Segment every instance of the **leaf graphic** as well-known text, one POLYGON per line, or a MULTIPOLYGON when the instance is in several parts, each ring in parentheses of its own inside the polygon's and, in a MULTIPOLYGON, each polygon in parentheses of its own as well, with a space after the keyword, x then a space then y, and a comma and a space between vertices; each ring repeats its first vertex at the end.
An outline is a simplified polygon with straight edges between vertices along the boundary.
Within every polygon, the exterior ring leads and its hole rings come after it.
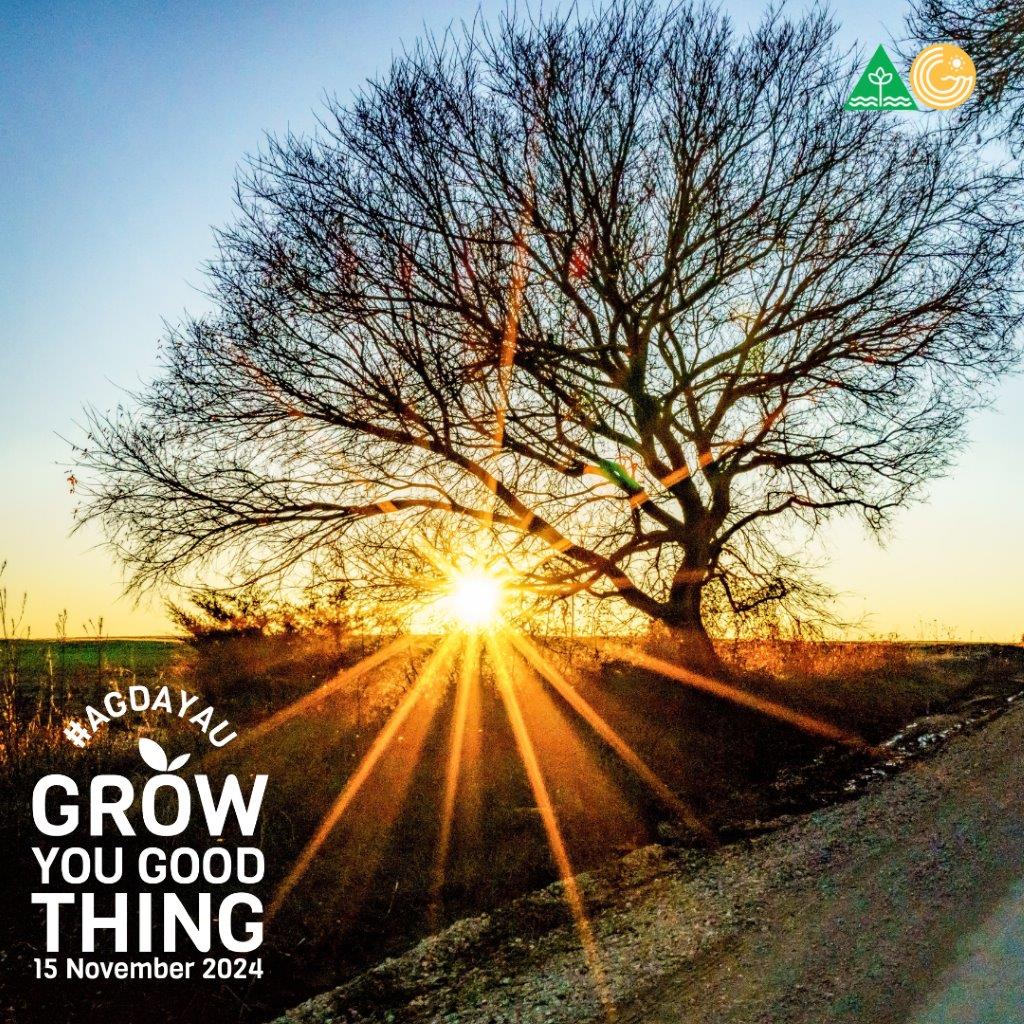
POLYGON ((177 771, 189 760, 190 754, 185 753, 171 761, 167 769, 169 771, 177 771))
POLYGON ((155 771, 164 772, 168 770, 168 763, 166 753, 158 743, 148 738, 142 737, 139 741, 139 752, 144 762, 155 771))
POLYGON ((892 81, 893 76, 889 72, 882 68, 878 68, 869 74, 868 78, 873 84, 880 85, 885 85, 892 81))

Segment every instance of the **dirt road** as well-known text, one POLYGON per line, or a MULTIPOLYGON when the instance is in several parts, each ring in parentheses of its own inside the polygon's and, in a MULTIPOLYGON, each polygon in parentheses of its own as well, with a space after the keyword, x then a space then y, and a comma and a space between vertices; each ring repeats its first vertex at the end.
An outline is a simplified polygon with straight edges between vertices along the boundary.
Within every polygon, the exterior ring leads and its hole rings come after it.
POLYGON ((1018 882, 1012 892, 965 944, 967 952, 949 973, 940 989, 914 1019, 914 1024, 944 1024, 948 1022, 971 1021, 977 1024, 1007 1024, 1024 1020, 1024 884, 1018 882))
POLYGON ((622 1024, 820 1024, 937 1024, 1024 1021, 1024 977, 1020 946, 1024 925, 1024 822, 1021 799, 1024 764, 1024 702, 977 731, 954 738, 938 752, 875 786, 855 801, 814 812, 782 830, 705 855, 675 857, 657 847, 635 853, 614 869, 582 881, 604 977, 599 990, 572 930, 566 927, 531 938, 529 902, 497 915, 466 921, 344 987, 301 1006, 285 1019, 320 1024, 329 1020, 419 1022, 579 1022, 614 1018, 622 1024))
POLYGON ((698 958, 645 993, 637 993, 620 1015, 622 1021, 671 1022, 866 1022, 1024 1021, 1024 992, 1013 1002, 1011 988, 1021 985, 1021 962, 1004 950, 1015 926, 1019 943, 1021 900, 1009 891, 1024 875, 1024 824, 1021 795, 1024 742, 1024 714, 1020 708, 917 766, 856 803, 815 816, 805 827, 773 838, 763 866, 773 875, 752 920, 711 956, 698 958))

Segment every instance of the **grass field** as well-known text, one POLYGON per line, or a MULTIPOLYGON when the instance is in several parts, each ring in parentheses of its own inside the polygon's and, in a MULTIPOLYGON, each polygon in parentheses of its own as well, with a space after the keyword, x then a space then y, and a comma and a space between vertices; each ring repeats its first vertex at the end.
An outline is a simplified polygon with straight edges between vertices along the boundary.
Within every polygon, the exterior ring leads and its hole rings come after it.
POLYGON ((77 638, 65 640, 27 640, 17 641, 24 671, 35 674, 45 670, 48 657, 55 660, 63 656, 67 670, 77 672, 87 672, 101 665, 106 669, 130 671, 145 675, 153 674, 168 667, 175 655, 182 652, 182 644, 177 640, 142 638, 111 638, 102 640, 77 638))

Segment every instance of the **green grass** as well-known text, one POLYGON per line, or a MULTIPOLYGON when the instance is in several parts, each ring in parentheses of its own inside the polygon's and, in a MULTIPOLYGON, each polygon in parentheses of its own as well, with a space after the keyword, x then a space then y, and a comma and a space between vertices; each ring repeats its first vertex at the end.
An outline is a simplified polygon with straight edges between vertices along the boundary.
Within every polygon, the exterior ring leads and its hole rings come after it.
POLYGON ((65 668, 72 673, 96 668, 101 650, 105 669, 127 669, 142 675, 151 675, 168 666, 177 652, 182 649, 179 641, 160 639, 113 639, 107 640, 76 639, 62 642, 55 640, 17 640, 20 649, 22 671, 37 672, 44 670, 48 651, 55 662, 63 655, 65 668))

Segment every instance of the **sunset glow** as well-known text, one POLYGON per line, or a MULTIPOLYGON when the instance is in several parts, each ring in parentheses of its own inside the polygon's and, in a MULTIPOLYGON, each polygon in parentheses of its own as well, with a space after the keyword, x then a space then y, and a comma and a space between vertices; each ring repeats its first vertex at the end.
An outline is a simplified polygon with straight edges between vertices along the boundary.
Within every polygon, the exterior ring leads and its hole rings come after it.
POLYGON ((501 620, 502 607, 506 596, 503 580, 496 574, 483 567, 477 566, 466 571, 453 574, 449 589, 440 603, 442 612, 452 619, 459 627, 468 632, 474 632, 494 626, 501 620))

